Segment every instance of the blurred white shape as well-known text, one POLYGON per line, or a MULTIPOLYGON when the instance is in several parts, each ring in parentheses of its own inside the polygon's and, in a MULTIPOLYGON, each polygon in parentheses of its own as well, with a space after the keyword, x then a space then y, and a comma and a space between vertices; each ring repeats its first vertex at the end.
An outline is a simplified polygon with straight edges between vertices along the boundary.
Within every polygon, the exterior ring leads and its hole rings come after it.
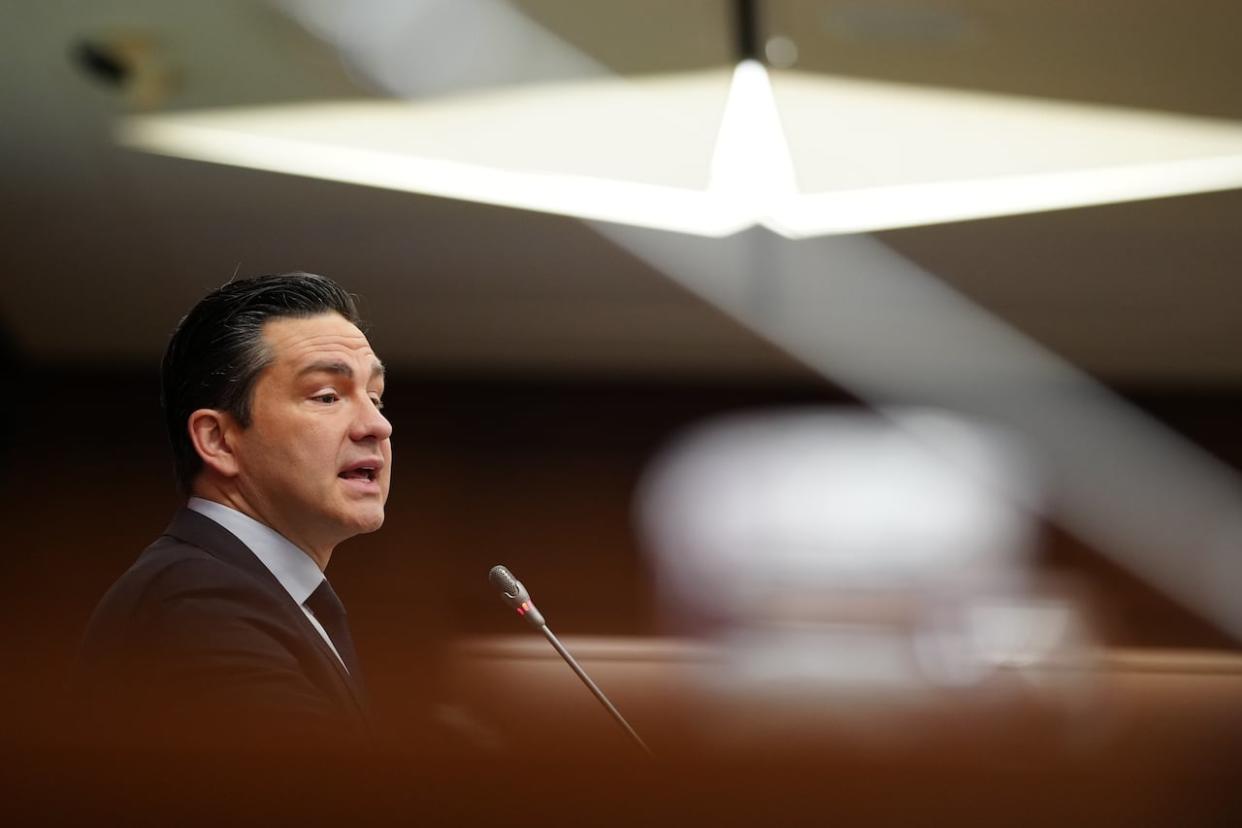
POLYGON ((1031 545, 1031 523, 1024 511, 1010 503, 1009 491, 1037 489, 1034 473, 999 432, 936 412, 922 410, 892 411, 887 419, 866 413, 811 411, 733 417, 697 429, 659 458, 647 475, 639 496, 640 519, 671 601, 694 606, 712 616, 755 617, 778 615, 781 598, 814 593, 822 596, 862 590, 969 591, 1012 587, 1031 545), (902 425, 906 420, 925 430, 932 419, 943 424, 934 443, 902 425))
POLYGON ((1086 642, 1075 607, 1063 600, 1040 595, 1030 581, 1030 558, 1037 528, 1030 510, 1040 502, 1041 477, 1014 438, 1002 430, 935 409, 892 408, 878 414, 843 408, 764 412, 723 418, 695 428, 659 456, 643 479, 635 505, 669 616, 712 631, 726 652, 726 669, 715 676, 722 691, 768 693, 814 689, 913 700, 932 689, 980 684, 999 668, 1041 665, 1076 650, 1086 642))

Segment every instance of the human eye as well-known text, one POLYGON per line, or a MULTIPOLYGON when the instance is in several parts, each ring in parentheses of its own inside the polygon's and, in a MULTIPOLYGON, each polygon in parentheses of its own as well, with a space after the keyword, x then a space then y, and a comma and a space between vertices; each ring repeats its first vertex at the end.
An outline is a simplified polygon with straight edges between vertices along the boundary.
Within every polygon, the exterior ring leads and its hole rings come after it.
POLYGON ((372 394, 370 398, 373 404, 377 410, 384 410, 385 405, 381 397, 377 394, 372 394))
POLYGON ((327 405, 333 404, 340 399, 338 395, 335 391, 323 391, 312 396, 310 400, 327 405))

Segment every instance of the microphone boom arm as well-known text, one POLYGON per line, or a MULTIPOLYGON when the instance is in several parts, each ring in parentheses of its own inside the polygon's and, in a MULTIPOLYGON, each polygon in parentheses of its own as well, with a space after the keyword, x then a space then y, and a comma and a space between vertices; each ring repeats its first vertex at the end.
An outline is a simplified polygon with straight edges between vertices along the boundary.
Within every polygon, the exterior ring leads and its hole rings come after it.
POLYGON ((540 630, 558 653, 614 719, 648 757, 653 757, 651 750, 549 628, 542 615, 532 602, 526 589, 506 567, 497 565, 489 573, 489 580, 501 593, 502 600, 533 626, 540 630))

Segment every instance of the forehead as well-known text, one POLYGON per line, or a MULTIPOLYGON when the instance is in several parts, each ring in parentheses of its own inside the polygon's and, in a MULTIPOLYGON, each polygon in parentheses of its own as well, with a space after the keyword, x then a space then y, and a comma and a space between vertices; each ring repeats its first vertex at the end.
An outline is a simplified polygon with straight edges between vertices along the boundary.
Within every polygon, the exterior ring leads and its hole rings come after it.
POLYGON ((349 360, 368 368, 377 361, 368 339, 356 326, 337 313, 326 313, 314 316, 301 318, 292 317, 273 319, 263 325, 263 338, 269 349, 274 367, 295 369, 326 358, 349 360))

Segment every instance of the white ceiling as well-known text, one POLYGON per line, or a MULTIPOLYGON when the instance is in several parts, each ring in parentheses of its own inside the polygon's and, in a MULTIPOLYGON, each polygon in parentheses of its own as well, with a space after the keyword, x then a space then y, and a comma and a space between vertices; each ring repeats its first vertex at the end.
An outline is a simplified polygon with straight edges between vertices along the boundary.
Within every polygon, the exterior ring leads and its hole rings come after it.
MULTIPOLYGON (((0 84, 5 289, 0 296, 0 318, 22 352, 36 359, 154 364, 174 323, 199 294, 233 275, 300 268, 331 274, 363 297, 377 345, 390 363, 426 370, 757 378, 807 376, 795 363, 587 227, 571 219, 134 153, 116 148, 110 135, 117 116, 139 111, 382 95, 365 66, 344 64, 333 48, 277 7, 328 7, 310 0, 192 4, 119 0, 86 4, 6 3, 0 84), (70 60, 71 46, 83 37, 136 45, 151 72, 137 88, 117 91, 90 78, 70 60)), ((1242 378, 1241 192, 1228 192, 886 232, 880 239, 1055 351, 1106 380, 1135 385, 1236 385, 1242 378)), ((800 70, 1147 108, 1242 120, 1242 99, 1233 92, 1242 57, 1232 38, 1242 19, 1232 2, 1092 2, 1087 9, 1056 2, 825 2, 758 3, 762 30, 795 40, 800 70)), ((409 5, 370 0, 350 5, 372 16, 404 9, 386 47, 408 58, 442 55, 408 94, 437 95, 472 86, 546 79, 574 71, 637 73, 700 69, 732 63, 729 2, 536 2, 511 4, 543 33, 563 39, 590 59, 570 67, 509 55, 504 78, 485 73, 506 30, 472 31, 466 4, 423 3, 427 15, 411 17, 409 5)))

